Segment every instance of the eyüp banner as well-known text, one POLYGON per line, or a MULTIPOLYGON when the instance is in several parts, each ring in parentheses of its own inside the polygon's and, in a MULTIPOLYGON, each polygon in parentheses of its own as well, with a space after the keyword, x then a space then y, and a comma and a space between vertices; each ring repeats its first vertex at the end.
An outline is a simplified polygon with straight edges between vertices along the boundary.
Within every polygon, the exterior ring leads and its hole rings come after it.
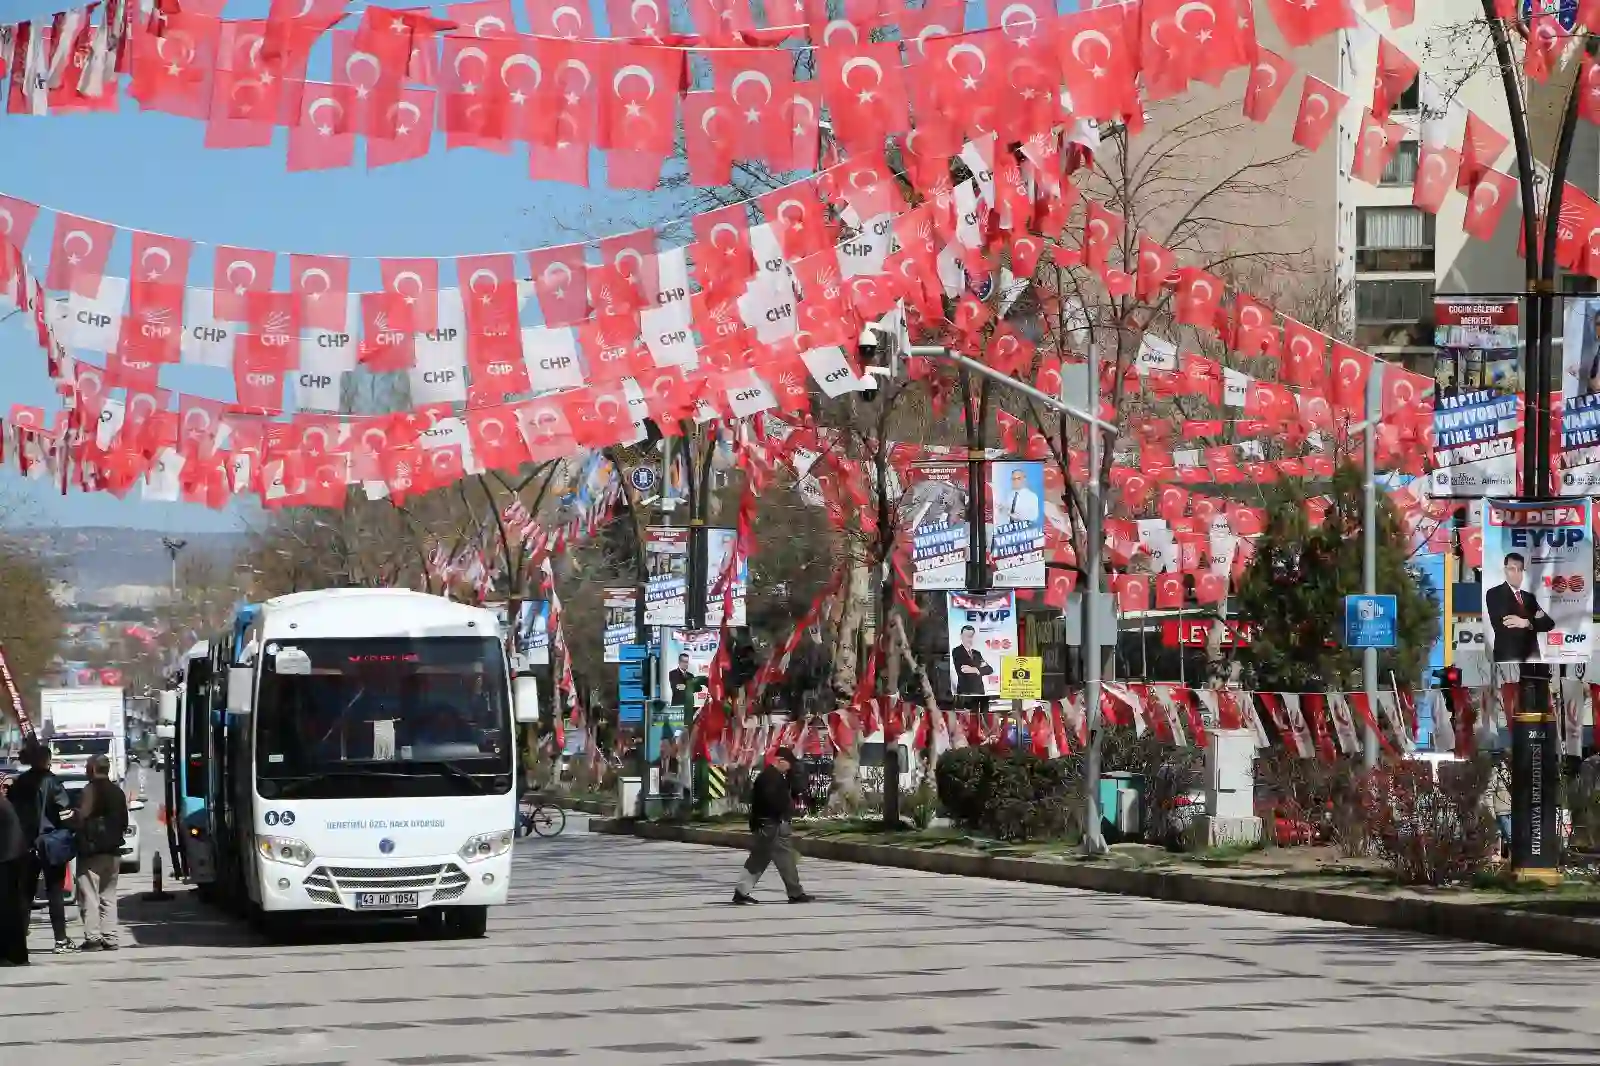
POLYGON ((525 656, 528 665, 550 665, 550 605, 548 601, 525 600, 520 603, 516 629, 515 649, 518 654, 525 656))
POLYGON ((969 540, 967 476, 967 464, 955 462, 931 462, 916 465, 908 496, 912 545, 913 589, 918 590, 958 590, 965 587, 969 540))
POLYGON ((1046 586, 1044 486, 1043 462, 1035 461, 993 461, 989 465, 990 476, 988 545, 993 585, 1000 588, 1042 588, 1046 586))
POLYGON ((1468 296, 1435 299, 1435 384, 1433 470, 1428 482, 1430 496, 1437 498, 1468 498, 1511 495, 1517 491, 1519 414, 1521 393, 1519 303, 1516 299, 1481 300, 1468 296))
POLYGON ((1559 454, 1556 461, 1555 491, 1563 496, 1593 496, 1600 492, 1600 298, 1566 297, 1564 314, 1559 454))
POLYGON ((1017 653, 1018 633, 1014 592, 982 593, 954 592, 947 593, 947 625, 951 664, 951 688, 954 696, 975 698, 999 696, 1002 658, 1017 653))
POLYGON ((603 592, 603 631, 604 663, 620 663, 622 646, 633 643, 637 635, 635 618, 637 593, 636 587, 608 587, 603 592))
POLYGON ((1588 663, 1593 639, 1593 573, 1594 559, 1589 500, 1566 499, 1537 502, 1489 500, 1484 508, 1483 565, 1482 569, 1483 613, 1493 662, 1588 663))
POLYGON ((690 530, 683 527, 649 527, 646 532, 646 553, 647 575, 645 610, 645 624, 652 626, 685 625, 687 618, 687 571, 690 530))
POLYGON ((711 628, 723 625, 723 614, 727 593, 726 583, 731 576, 733 582, 731 610, 727 625, 737 627, 746 625, 746 608, 749 564, 747 557, 739 558, 730 573, 729 563, 737 547, 737 531, 732 529, 712 528, 707 530, 707 568, 706 625, 711 628))

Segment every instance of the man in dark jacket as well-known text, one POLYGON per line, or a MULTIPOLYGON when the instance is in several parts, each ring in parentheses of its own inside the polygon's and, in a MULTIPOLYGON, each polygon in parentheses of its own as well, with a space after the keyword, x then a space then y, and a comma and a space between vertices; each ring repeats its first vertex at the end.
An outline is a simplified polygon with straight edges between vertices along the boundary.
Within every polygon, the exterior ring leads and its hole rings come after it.
POLYGON ((109 779, 110 759, 103 755, 96 755, 88 763, 89 780, 80 797, 75 820, 78 844, 77 876, 78 900, 86 935, 80 950, 118 950, 117 882, 121 859, 120 855, 128 823, 127 799, 121 788, 109 779))
POLYGON ((25 837, 30 843, 30 875, 26 877, 26 897, 30 908, 42 876, 55 943, 55 952, 59 954, 73 953, 77 948, 67 936, 63 889, 66 873, 66 865, 47 865, 31 845, 41 833, 69 826, 71 820, 65 788, 51 771, 52 753, 44 744, 34 741, 25 745, 20 760, 30 768, 12 782, 8 793, 25 837))
POLYGON ((749 856, 731 901, 736 904, 753 904, 759 902, 751 894, 769 863, 776 865, 791 903, 810 903, 814 898, 805 892, 799 878, 792 840, 791 822, 794 805, 790 771, 797 761, 791 748, 780 748, 772 761, 758 775, 752 787, 750 826, 753 838, 749 856))
POLYGON ((19 819, 5 792, 0 790, 0 967, 27 965, 29 961, 27 945, 27 935, 31 909, 32 882, 28 876, 32 872, 29 860, 32 842, 24 833, 19 819))

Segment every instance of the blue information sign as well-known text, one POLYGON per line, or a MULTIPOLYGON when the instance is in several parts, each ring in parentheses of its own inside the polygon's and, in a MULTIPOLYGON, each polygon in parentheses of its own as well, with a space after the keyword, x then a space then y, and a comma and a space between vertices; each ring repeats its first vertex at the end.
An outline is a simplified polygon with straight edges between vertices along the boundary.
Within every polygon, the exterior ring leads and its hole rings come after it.
POLYGON ((1345 625, 1345 644, 1352 648, 1392 648, 1397 645, 1398 617, 1398 604, 1396 595, 1363 595, 1346 596, 1345 625))

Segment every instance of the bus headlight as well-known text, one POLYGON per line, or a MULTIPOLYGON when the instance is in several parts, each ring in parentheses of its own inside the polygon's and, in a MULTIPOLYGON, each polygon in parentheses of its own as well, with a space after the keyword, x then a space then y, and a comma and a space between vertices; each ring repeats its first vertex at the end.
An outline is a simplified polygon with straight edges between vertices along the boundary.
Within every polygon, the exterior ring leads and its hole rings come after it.
POLYGON ((262 835, 257 837, 258 850, 263 857, 273 861, 306 867, 314 858, 314 854, 306 844, 296 839, 262 835))
POLYGON ((475 835, 467 840, 458 853, 465 861, 471 862, 483 860, 505 854, 512 846, 513 834, 508 830, 475 835))

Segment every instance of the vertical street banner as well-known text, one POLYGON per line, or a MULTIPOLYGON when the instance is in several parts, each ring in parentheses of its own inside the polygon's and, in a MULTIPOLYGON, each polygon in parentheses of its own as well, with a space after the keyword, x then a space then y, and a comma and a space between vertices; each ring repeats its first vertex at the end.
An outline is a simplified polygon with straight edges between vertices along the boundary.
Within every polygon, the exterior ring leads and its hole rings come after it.
POLYGON ((536 600, 525 600, 520 603, 515 634, 515 652, 524 656, 528 665, 550 665, 550 601, 536 600))
POLYGON ((1554 483, 1556 492, 1563 496, 1593 496, 1600 493, 1600 297, 1565 297, 1563 329, 1562 378, 1559 449, 1555 460, 1554 483))
POLYGON ((969 540, 967 476, 967 465, 960 462, 927 462, 915 465, 913 480, 907 492, 906 508, 909 512, 906 523, 912 537, 912 582, 914 591, 952 590, 965 588, 969 540))
POLYGON ((1043 588, 1046 584, 1045 549, 1044 474, 1042 461, 1002 461, 990 462, 988 549, 993 586, 1000 588, 1043 588))
POLYGON ((604 663, 620 663, 622 659, 621 650, 623 646, 634 642, 636 635, 636 610, 637 590, 634 586, 605 588, 602 595, 604 663))
MULTIPOLYGON (((682 629, 668 629, 665 650, 672 667, 672 673, 683 671, 690 677, 708 677, 720 645, 720 630, 687 631, 682 629)), ((666 721, 675 729, 681 729, 685 723, 683 707, 670 699, 665 709, 666 721)), ((708 700, 710 695, 704 687, 695 693, 696 708, 702 707, 708 700)), ((680 683, 680 678, 672 677, 671 682, 675 690, 680 683)))
POLYGON ((1000 690, 1002 660, 1005 656, 1018 654, 1018 631, 1014 592, 1006 591, 985 593, 951 592, 947 594, 947 622, 952 694, 957 697, 997 697, 1000 690))
POLYGON ((27 714, 19 691, 5 655, 3 644, 0 644, 0 681, 4 686, 6 696, 10 704, 12 715, 24 739, 31 740, 35 738, 34 726, 27 714))
POLYGON ((1517 490, 1521 379, 1520 364, 1520 305, 1517 299, 1475 299, 1471 297, 1442 297, 1435 300, 1435 386, 1433 470, 1428 483, 1432 498, 1470 498, 1513 495, 1517 490))
POLYGON ((1489 500, 1484 508, 1482 587, 1484 624, 1488 635, 1490 656, 1493 662, 1588 663, 1592 642, 1594 557, 1589 500, 1565 499, 1539 502, 1489 500))
POLYGON ((690 530, 685 527, 666 527, 654 526, 647 529, 645 546, 647 573, 645 608, 645 624, 652 626, 685 625, 687 618, 687 571, 690 530))
POLYGON ((749 573, 748 558, 739 558, 730 571, 730 564, 737 547, 737 531, 732 529, 712 528, 707 530, 706 611, 706 626, 719 628, 723 623, 723 613, 727 595, 727 581, 733 581, 731 610, 727 625, 735 627, 746 625, 746 607, 749 573))

